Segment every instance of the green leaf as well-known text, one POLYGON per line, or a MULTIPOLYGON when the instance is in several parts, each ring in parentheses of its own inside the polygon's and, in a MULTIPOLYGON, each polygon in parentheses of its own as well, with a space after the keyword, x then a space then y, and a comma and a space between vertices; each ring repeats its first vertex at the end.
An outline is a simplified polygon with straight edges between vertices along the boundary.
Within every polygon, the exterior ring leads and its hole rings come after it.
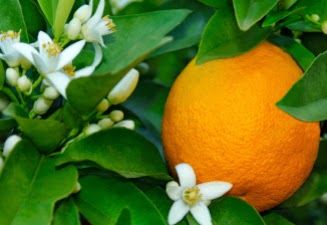
POLYGON ((158 151, 155 146, 140 135, 133 131, 122 129, 114 128, 94 134, 79 141, 76 141, 72 143, 66 148, 64 153, 58 157, 58 164, 61 165, 65 163, 75 162, 90 161, 94 162, 105 169, 115 172, 127 178, 135 178, 148 176, 163 179, 169 179, 165 165, 158 151))
POLYGON ((6 162, 5 167, 0 178, 0 205, 0 225, 41 225, 50 224, 55 204, 57 201, 66 197, 73 191, 77 181, 77 170, 73 167, 66 167, 59 170, 55 168, 55 163, 53 159, 47 158, 39 154, 37 150, 27 141, 23 141, 18 143, 6 162))
POLYGON ((224 58, 233 57, 244 53, 250 50, 256 46, 262 41, 269 35, 270 31, 269 29, 258 27, 260 26, 255 26, 246 32, 241 31, 238 27, 235 20, 232 10, 225 9, 222 11, 217 11, 214 15, 209 21, 207 26, 204 31, 200 46, 199 52, 197 58, 197 63, 201 64, 210 60, 220 58, 224 58))
POLYGON ((305 33, 300 37, 301 39, 301 41, 304 46, 311 51, 316 55, 318 55, 326 51, 327 51, 327 35, 326 35, 322 33, 305 33))
POLYGON ((21 31, 21 35, 22 39, 26 41, 28 40, 28 36, 26 24, 23 13, 20 1, 18 0, 0 0, 0 13, 1 17, 0 24, 0 31, 6 31, 10 30, 17 31, 15 32, 21 31))
POLYGON ((320 16, 321 20, 322 21, 327 19, 327 2, 324 0, 314 0, 316 1, 308 0, 298 0, 298 1, 295 6, 297 8, 305 7, 305 11, 304 9, 303 14, 304 15, 318 14, 320 16))
POLYGON ((319 152, 315 165, 315 169, 317 169, 319 171, 326 170, 327 172, 327 140, 325 139, 320 141, 319 152))
POLYGON ((271 42, 279 46, 289 53, 297 62, 301 67, 304 71, 308 69, 314 60, 315 58, 314 54, 307 49, 302 45, 291 38, 283 36, 273 36, 269 38, 271 42))
MULTIPOLYGON (((160 225, 167 225, 166 218, 162 217, 159 211, 142 191, 137 188, 134 184, 114 178, 106 177, 87 176, 82 178, 80 182, 82 186, 81 192, 76 196, 76 203, 84 217, 93 225, 116 225, 117 221, 125 208, 125 219, 130 217, 130 225, 147 225, 151 224, 160 225), (126 216, 126 211, 129 213, 126 216)), ((121 221, 120 224, 124 224, 121 221)))
POLYGON ((2 89, 5 82, 5 72, 2 62, 0 62, 0 91, 2 89))
POLYGON ((142 121, 146 125, 151 129, 155 131, 159 135, 161 134, 161 130, 162 118, 164 110, 164 106, 169 93, 169 89, 161 85, 157 84, 153 82, 147 81, 148 82, 143 82, 139 84, 136 90, 129 100, 124 104, 126 108, 136 114, 142 121))
POLYGON ((241 30, 245 31, 249 30, 252 26, 260 20, 272 10, 277 4, 279 0, 233 0, 233 3, 235 11, 237 22, 241 30))
POLYGON ((327 119, 327 90, 325 86, 327 82, 327 52, 326 52, 319 55, 314 61, 310 67, 305 73, 302 79, 299 80, 291 89, 284 98, 277 103, 277 106, 289 114, 301 120, 306 121, 319 121, 327 119))
POLYGON ((58 3, 58 0, 37 0, 42 11, 50 25, 53 25, 54 21, 54 13, 58 3))
POLYGON ((211 215, 213 220, 215 224, 219 224, 238 225, 242 224, 243 225, 265 225, 263 220, 258 213, 254 208, 244 201, 240 199, 232 197, 224 197, 213 202, 210 206, 211 215))
POLYGON ((222 8, 226 7, 226 5, 228 2, 228 0, 217 0, 219 1, 215 0, 198 0, 201 2, 209 6, 211 6, 216 8, 220 8, 224 9, 222 8))
POLYGON ((53 225, 81 225, 80 221, 79 214, 77 207, 74 202, 71 198, 68 199, 63 201, 55 212, 53 221, 53 225))
POLYGON ((276 23, 288 17, 293 14, 298 12, 304 9, 305 8, 298 8, 288 11, 275 11, 267 15, 267 16, 264 21, 262 25, 264 27, 275 26, 276 23))
POLYGON ((75 2, 75 0, 59 0, 57 5, 56 8, 54 16, 54 25, 53 23, 54 36, 57 38, 59 38, 61 34, 62 34, 64 30, 64 26, 72 9, 75 2))
POLYGON ((6 132, 9 131, 14 128, 17 124, 15 120, 10 118, 1 118, 0 121, 0 133, 6 132))
POLYGON ((281 216, 275 213, 270 213, 272 214, 269 214, 263 217, 266 224, 267 225, 294 225, 294 224, 288 221, 288 220, 281 216))
POLYGON ((16 118, 19 125, 20 130, 22 131, 24 135, 30 139, 40 151, 47 154, 53 152, 58 147, 68 134, 68 131, 65 125, 55 120, 48 120, 30 119, 20 118, 16 118))
POLYGON ((7 107, 2 113, 6 116, 13 118, 20 117, 28 117, 28 113, 21 105, 14 103, 10 103, 7 107))
POLYGON ((67 94, 70 104, 77 110, 84 115, 93 111, 97 105, 110 91, 120 80, 125 74, 127 70, 135 66, 156 49, 162 45, 162 41, 165 36, 185 19, 190 12, 189 10, 167 10, 135 15, 131 15, 113 18, 117 26, 117 31, 109 38, 107 46, 104 51, 104 61, 96 73, 96 75, 108 75, 106 76, 94 76, 73 80, 68 87, 67 94))

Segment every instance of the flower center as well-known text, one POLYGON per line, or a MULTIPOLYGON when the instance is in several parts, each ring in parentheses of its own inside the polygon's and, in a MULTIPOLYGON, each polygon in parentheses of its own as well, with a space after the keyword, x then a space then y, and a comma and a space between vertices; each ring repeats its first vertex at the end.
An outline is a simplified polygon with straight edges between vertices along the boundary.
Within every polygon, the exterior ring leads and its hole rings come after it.
POLYGON ((75 67, 71 64, 67 65, 63 68, 63 69, 66 74, 70 76, 74 76, 75 75, 75 71, 76 67, 75 67))
POLYGON ((105 20, 106 26, 109 30, 110 30, 114 31, 116 26, 112 19, 109 18, 109 16, 104 16, 106 17, 103 17, 104 22, 105 20))
POLYGON ((57 56, 61 53, 62 49, 57 43, 53 43, 47 42, 49 43, 44 43, 42 46, 47 52, 49 56, 53 56, 53 57, 57 56))
POLYGON ((193 206, 201 200, 200 188, 199 190, 199 188, 195 186, 195 187, 185 189, 183 193, 183 198, 184 202, 191 206, 193 206))
POLYGON ((1 35, 0 41, 3 41, 7 39, 16 39, 20 37, 20 32, 15 32, 11 30, 10 30, 6 32, 2 32, 1 35))

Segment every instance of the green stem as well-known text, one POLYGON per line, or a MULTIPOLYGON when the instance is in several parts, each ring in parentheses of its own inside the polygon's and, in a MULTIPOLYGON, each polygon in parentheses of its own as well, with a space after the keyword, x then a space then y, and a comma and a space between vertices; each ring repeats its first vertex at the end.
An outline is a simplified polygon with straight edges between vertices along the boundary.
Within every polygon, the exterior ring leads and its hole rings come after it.
POLYGON ((2 92, 9 97, 11 101, 15 103, 19 103, 19 101, 17 97, 13 94, 9 88, 4 88, 3 87, 2 92))
POLYGON ((37 80, 33 83, 32 90, 33 90, 40 85, 43 80, 43 77, 41 76, 39 76, 37 80))

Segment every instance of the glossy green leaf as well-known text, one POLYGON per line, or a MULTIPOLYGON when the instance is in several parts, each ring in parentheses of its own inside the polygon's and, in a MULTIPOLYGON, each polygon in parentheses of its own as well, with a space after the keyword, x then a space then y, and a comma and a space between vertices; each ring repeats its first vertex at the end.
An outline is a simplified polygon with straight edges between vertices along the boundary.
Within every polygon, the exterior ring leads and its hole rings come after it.
POLYGON ((93 111, 97 105, 119 81, 125 74, 128 69, 134 67, 156 49, 162 45, 162 41, 165 36, 185 19, 190 12, 189 10, 166 10, 142 14, 125 16, 119 17, 115 17, 114 20, 117 26, 117 31, 109 38, 107 46, 104 51, 104 61, 96 73, 96 75, 108 75, 106 76, 94 76, 73 80, 68 87, 67 92, 68 98, 72 106, 81 113, 85 115, 93 111))
POLYGON ((324 0, 314 0, 316 1, 308 0, 298 0, 297 5, 296 3, 296 8, 305 7, 305 11, 304 9, 303 14, 304 15, 318 14, 320 16, 321 20, 322 21, 327 19, 327 2, 324 0))
POLYGON ((307 49, 302 45, 291 38, 283 36, 273 36, 269 38, 270 41, 284 49, 286 51, 294 58, 304 71, 308 69, 314 60, 315 58, 314 54, 307 49))
POLYGON ((215 201, 210 205, 210 209, 213 221, 216 224, 242 225, 265 225, 264 221, 259 214, 254 208, 244 201, 240 199, 232 197, 225 197, 215 201))
POLYGON ((68 198, 70 199, 65 200, 62 202, 61 202, 59 206, 55 212, 53 220, 53 225, 81 225, 79 216, 79 212, 77 207, 72 199, 68 198))
MULTIPOLYGON (((84 217, 93 225, 116 225, 119 218, 122 220, 121 215, 125 208, 125 220, 130 217, 131 225, 147 225, 151 224, 160 225, 167 225, 166 220, 155 206, 144 193, 133 184, 124 180, 119 180, 115 178, 105 177, 88 176, 82 178, 80 182, 82 186, 81 192, 76 196, 76 203, 84 217)), ((121 221, 120 224, 124 225, 121 221)))
POLYGON ((27 41, 28 39, 28 34, 26 24, 23 13, 20 1, 18 0, 0 0, 0 13, 1 17, 0 24, 0 31, 6 31, 10 30, 17 31, 15 32, 21 31, 21 36, 23 40, 27 41))
POLYGON ((308 21, 297 21, 290 23, 289 24, 287 20, 285 23, 285 24, 287 28, 294 31, 307 32, 321 32, 321 30, 320 26, 308 21))
POLYGON ((221 8, 223 9, 225 7, 229 0, 198 0, 201 2, 209 6, 211 6, 217 8, 221 8))
POLYGON ((50 153, 56 149, 66 137, 68 133, 68 131, 65 125, 55 120, 42 120, 34 119, 16 118, 19 125, 20 130, 23 132, 24 136, 28 137, 42 153, 50 153))
POLYGON ((277 22, 278 22, 292 15, 293 14, 298 12, 304 9, 305 8, 298 8, 288 11, 275 11, 271 13, 269 13, 262 24, 263 27, 275 26, 277 22))
POLYGON ((53 25, 54 22, 55 10, 57 6, 58 2, 58 0, 37 0, 42 11, 50 25, 53 25))
POLYGON ((327 119, 327 90, 325 86, 327 82, 327 52, 319 55, 314 61, 310 67, 305 73, 302 79, 299 80, 291 89, 282 100, 277 103, 277 106, 286 112, 295 117, 301 120, 306 121, 319 121, 327 119))
POLYGON ((295 225, 283 217, 275 213, 270 213, 272 214, 269 214, 263 217, 266 224, 267 225, 295 225))
POLYGON ((157 84, 153 82, 141 82, 138 86, 132 97, 123 105, 128 109, 137 115, 142 121, 146 125, 151 129, 155 131, 159 135, 161 134, 161 130, 162 118, 164 110, 165 103, 169 93, 169 89, 161 85, 157 84))
POLYGON ((270 10, 274 8, 277 4, 279 0, 233 0, 233 3, 235 11, 237 22, 241 30, 245 31, 249 30, 252 26, 260 20, 266 15, 268 14, 270 10))
POLYGON ((73 190, 77 181, 77 170, 73 167, 67 167, 60 169, 55 169, 55 164, 53 159, 47 158, 39 154, 37 150, 27 141, 21 141, 16 147, 6 162, 5 167, 0 178, 0 200, 0 225, 41 225, 50 224, 54 207, 56 202, 68 196, 73 190))
POLYGON ((59 0, 55 10, 54 19, 53 29, 54 31, 54 36, 57 38, 59 38, 61 34, 62 34, 64 30, 64 26, 71 11, 75 2, 75 0, 59 0))
POLYGON ((208 24, 203 34, 197 59, 197 63, 203 63, 213 59, 222 58, 226 58, 236 56, 244 53, 255 47, 269 35, 270 30, 256 26, 245 32, 241 31, 238 27, 235 20, 232 10, 224 9, 215 13, 213 17, 209 20, 208 24))
POLYGON ((61 164, 75 162, 90 161, 94 162, 105 169, 115 172, 125 177, 130 178, 145 177, 145 176, 158 178, 161 179, 169 179, 165 165, 158 151, 155 146, 140 135, 133 131, 115 128, 100 132, 70 144, 62 155, 58 157, 58 164, 61 164))

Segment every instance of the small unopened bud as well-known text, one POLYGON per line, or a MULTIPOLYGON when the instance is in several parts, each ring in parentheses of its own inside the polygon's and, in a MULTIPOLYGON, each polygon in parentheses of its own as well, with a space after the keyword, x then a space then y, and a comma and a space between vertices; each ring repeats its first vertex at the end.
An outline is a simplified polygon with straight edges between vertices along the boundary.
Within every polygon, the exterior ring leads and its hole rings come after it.
POLYGON ((67 34, 68 38, 72 40, 76 40, 78 37, 81 31, 81 21, 79 19, 75 18, 73 18, 69 23, 67 27, 67 34))
POLYGON ((123 111, 119 110, 115 110, 113 111, 109 114, 109 118, 110 117, 112 121, 117 122, 118 122, 124 119, 124 115, 123 111))
POLYGON ((97 107, 97 111, 102 113, 108 110, 110 106, 110 104, 108 100, 107 99, 103 99, 98 105, 97 107))
POLYGON ((81 184, 78 182, 77 182, 74 188, 73 193, 76 193, 80 192, 81 188, 81 184))
POLYGON ((23 69, 26 70, 30 69, 32 65, 27 59, 23 58, 22 58, 20 63, 23 69))
POLYGON ((119 127, 128 129, 133 130, 135 129, 135 122, 131 120, 126 120, 122 121, 114 125, 114 127, 119 127))
POLYGON ((27 92, 31 89, 32 85, 32 83, 28 77, 24 75, 25 76, 20 77, 17 81, 17 86, 19 91, 23 92, 27 92))
POLYGON ((55 88, 51 87, 48 87, 44 90, 43 95, 46 99, 53 100, 57 99, 58 98, 60 94, 59 93, 55 88))
POLYGON ((45 114, 50 108, 53 102, 53 101, 46 99, 42 97, 38 99, 37 99, 34 104, 33 109, 33 110, 36 114, 41 115, 45 114))
POLYGON ((321 199, 321 201, 325 204, 327 204, 327 193, 326 193, 322 195, 320 199, 321 199))
POLYGON ((11 135, 13 136, 8 137, 5 142, 4 145, 3 151, 3 155, 4 157, 8 157, 14 149, 15 147, 22 139, 20 136, 16 135, 11 135))
POLYGON ((136 69, 131 69, 125 76, 113 89, 109 94, 108 97, 110 103, 114 105, 120 104, 124 102, 128 99, 135 89, 137 85, 139 78, 139 73, 136 69))
POLYGON ((321 26, 321 29, 324 34, 327 34, 327 20, 323 22, 321 26))
POLYGON ((7 97, 4 95, 0 93, 0 111, 3 111, 9 104, 10 103, 7 97))
POLYGON ((317 14, 313 14, 310 16, 312 21, 314 22, 318 22, 320 20, 320 16, 317 14))
POLYGON ((12 68, 8 68, 6 71, 6 80, 8 84, 15 87, 17 84, 18 78, 19 80, 19 75, 18 71, 12 68))
POLYGON ((0 158, 0 173, 1 173, 4 167, 4 165, 5 163, 3 158, 1 156, 0 158))
POLYGON ((88 5, 84 5, 82 6, 78 9, 77 10, 74 15, 74 18, 79 19, 81 22, 82 23, 86 22, 91 16, 92 14, 92 8, 88 5))
POLYGON ((105 118, 103 119, 98 122, 98 124, 101 128, 102 129, 107 129, 111 128, 114 124, 114 122, 109 118, 105 118))
POLYGON ((90 135, 100 131, 101 129, 101 127, 97 124, 89 124, 86 128, 85 126, 84 132, 86 135, 90 135))

